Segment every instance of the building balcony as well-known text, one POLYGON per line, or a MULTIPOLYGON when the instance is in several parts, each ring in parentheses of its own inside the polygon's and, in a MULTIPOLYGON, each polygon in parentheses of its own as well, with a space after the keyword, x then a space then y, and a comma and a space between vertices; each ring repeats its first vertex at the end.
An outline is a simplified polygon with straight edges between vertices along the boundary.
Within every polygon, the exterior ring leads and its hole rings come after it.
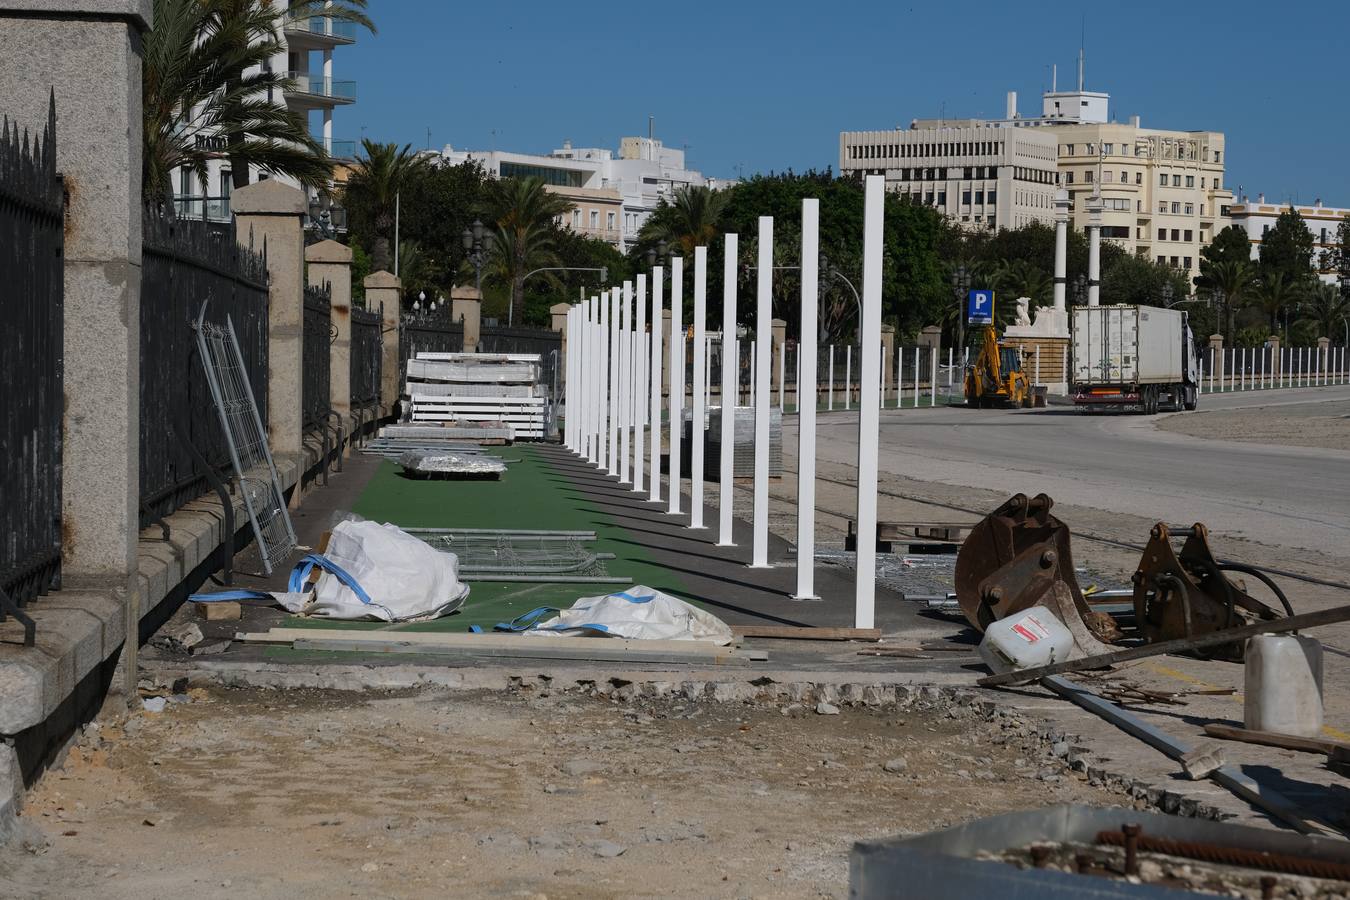
POLYGON ((286 17, 283 29, 289 45, 296 47, 304 46, 323 47, 355 43, 357 37, 357 27, 355 23, 338 20, 323 16, 312 16, 301 18, 286 17))
POLYGON ((322 140, 325 150, 331 158, 339 160, 355 160, 357 151, 357 142, 353 140, 337 139, 322 140))
POLYGON ((205 197, 185 195, 174 196, 173 202, 175 213, 179 219, 190 219, 218 223, 227 223, 231 221, 230 197, 205 197))
POLYGON ((304 106, 328 106, 354 103, 356 99, 356 81, 341 81, 314 75, 307 72, 288 72, 287 76, 293 83, 292 89, 286 92, 286 102, 304 106))

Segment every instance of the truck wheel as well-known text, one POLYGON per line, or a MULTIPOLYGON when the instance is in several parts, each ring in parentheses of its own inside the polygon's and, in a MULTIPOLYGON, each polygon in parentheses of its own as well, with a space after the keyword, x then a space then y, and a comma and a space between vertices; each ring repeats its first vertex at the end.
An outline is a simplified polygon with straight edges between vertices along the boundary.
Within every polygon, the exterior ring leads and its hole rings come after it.
POLYGON ((1185 388, 1183 407, 1186 411, 1195 411, 1198 406, 1198 395, 1194 388, 1185 388))

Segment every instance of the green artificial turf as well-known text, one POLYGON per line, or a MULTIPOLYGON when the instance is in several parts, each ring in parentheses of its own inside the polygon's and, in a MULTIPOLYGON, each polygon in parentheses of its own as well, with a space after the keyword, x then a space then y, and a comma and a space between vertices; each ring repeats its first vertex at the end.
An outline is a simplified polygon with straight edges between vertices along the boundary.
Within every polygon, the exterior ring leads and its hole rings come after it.
POLYGON ((522 444, 488 451, 509 462, 506 473, 498 481, 464 481, 404 478, 398 465, 385 460, 352 510, 362 517, 403 527, 574 530, 595 531, 598 539, 585 545, 597 552, 615 553, 616 559, 605 562, 610 575, 630 577, 628 584, 470 582, 470 595, 459 612, 433 621, 395 625, 378 622, 345 622, 325 619, 292 617, 283 624, 290 627, 372 629, 436 632, 466 632, 472 624, 487 629, 541 606, 568 607, 580 597, 603 595, 638 583, 681 595, 686 590, 677 575, 652 563, 639 535, 633 535, 603 507, 590 503, 565 474, 554 469, 538 446, 522 444))

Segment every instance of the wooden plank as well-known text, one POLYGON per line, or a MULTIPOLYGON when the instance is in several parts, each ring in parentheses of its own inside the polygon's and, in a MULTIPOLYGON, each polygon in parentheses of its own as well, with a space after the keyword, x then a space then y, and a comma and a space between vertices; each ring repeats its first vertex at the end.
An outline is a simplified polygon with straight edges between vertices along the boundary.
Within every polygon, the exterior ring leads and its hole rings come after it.
POLYGON ((520 634, 496 633, 487 634, 400 631, 394 626, 386 626, 379 630, 326 629, 322 628, 274 628, 262 633, 236 633, 235 640, 248 643, 290 643, 298 639, 319 640, 345 640, 396 641, 419 643, 438 643, 450 646, 475 647, 512 647, 524 641, 548 641, 556 646, 575 647, 592 647, 598 642, 657 650, 676 650, 707 655, 724 652, 726 648, 711 641, 657 640, 626 640, 612 637, 532 636, 520 634))
POLYGON ((1204 725, 1204 732, 1211 737, 1277 747, 1284 749, 1325 754, 1329 755, 1335 750, 1350 751, 1350 744, 1327 739, 1310 738, 1265 731, 1246 729, 1214 723, 1204 725))
POLYGON ((639 663, 690 664, 721 666, 745 666, 754 661, 762 661, 768 658, 766 651, 746 651, 721 648, 721 652, 714 654, 648 649, 645 641, 624 641, 608 638, 584 639, 585 646, 553 646, 561 639, 545 638, 524 638, 511 646, 501 647, 489 646, 477 647, 431 642, 412 642, 397 640, 386 634, 383 641, 328 639, 297 639, 292 643, 295 650, 314 650, 436 655, 469 658, 522 658, 639 663))
POLYGON ((882 638, 880 629, 864 629, 845 627, 811 627, 772 625, 732 625, 732 632, 743 638, 764 638, 833 641, 857 640, 864 641, 878 641, 882 638))

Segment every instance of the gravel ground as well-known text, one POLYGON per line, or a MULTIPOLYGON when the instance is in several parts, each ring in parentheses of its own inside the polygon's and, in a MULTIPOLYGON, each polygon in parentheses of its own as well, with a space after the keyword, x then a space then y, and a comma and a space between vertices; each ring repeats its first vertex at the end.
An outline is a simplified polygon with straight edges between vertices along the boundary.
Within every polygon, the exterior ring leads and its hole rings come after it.
POLYGON ((1199 438, 1350 451, 1350 401, 1281 405, 1194 413, 1170 416, 1158 422, 1157 427, 1161 430, 1199 438))
POLYGON ((944 700, 875 708, 647 700, 621 704, 600 696, 532 690, 509 694, 423 692, 378 695, 195 688, 163 711, 91 727, 66 761, 34 790, 20 820, 27 839, 0 854, 0 893, 7 897, 445 897, 845 897, 848 855, 854 840, 929 829, 1033 805, 1070 801, 1129 806, 1128 797, 1090 784, 1066 766, 1067 745, 1042 737, 1030 719, 944 700))

